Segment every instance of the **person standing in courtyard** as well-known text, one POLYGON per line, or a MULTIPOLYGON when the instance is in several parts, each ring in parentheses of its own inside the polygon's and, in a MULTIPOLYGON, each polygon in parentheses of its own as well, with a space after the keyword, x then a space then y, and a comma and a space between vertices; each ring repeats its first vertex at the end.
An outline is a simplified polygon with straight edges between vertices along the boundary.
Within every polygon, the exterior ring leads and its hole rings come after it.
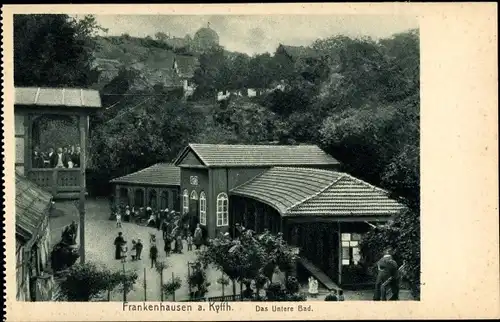
POLYGON ((136 260, 137 256, 137 244, 135 240, 132 240, 132 246, 130 250, 131 260, 134 261, 136 260))
POLYGON ((187 251, 192 251, 193 239, 194 238, 190 235, 192 234, 188 232, 187 241, 187 251))
POLYGON ((128 253, 128 250, 127 243, 124 241, 121 246, 121 260, 122 262, 126 262, 127 257, 128 253))
POLYGON ((182 253, 183 248, 181 234, 177 235, 175 242, 175 252, 179 254, 183 254, 182 253))
POLYGON ((170 254, 171 250, 171 240, 168 238, 164 238, 164 250, 166 254, 167 258, 170 254))
POLYGON ((121 245, 125 242, 121 232, 119 232, 117 237, 116 237, 114 241, 115 249, 115 259, 117 260, 121 259, 121 245))
POLYGON ((141 239, 138 239, 137 243, 136 244, 136 258, 137 260, 141 260, 141 255, 143 247, 143 245, 141 241, 141 239))
POLYGON ((116 213, 116 227, 122 228, 120 227, 122 227, 121 214, 119 210, 116 213))
POLYGON ((156 264, 157 260, 158 250, 156 246, 156 244, 151 244, 150 250, 151 268, 153 268, 156 264))
POLYGON ((392 256, 393 251, 392 248, 388 248, 385 252, 383 257, 377 262, 377 276, 375 286, 374 301, 380 301, 385 294, 382 294, 382 285, 386 282, 391 278, 392 278, 388 286, 391 288, 392 294, 391 298, 388 300, 398 300, 399 296, 399 285, 398 266, 396 262, 392 256))
POLYGON ((194 232, 194 236, 193 240, 197 251, 199 249, 203 242, 203 233, 199 224, 198 223, 194 232))

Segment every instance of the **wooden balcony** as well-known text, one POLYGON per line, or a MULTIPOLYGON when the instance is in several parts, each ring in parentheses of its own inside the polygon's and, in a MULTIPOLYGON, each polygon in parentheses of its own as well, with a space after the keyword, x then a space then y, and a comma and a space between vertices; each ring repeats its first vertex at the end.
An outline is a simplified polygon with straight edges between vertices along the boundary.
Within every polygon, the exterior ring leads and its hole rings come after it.
POLYGON ((81 168, 37 168, 35 169, 30 169, 27 174, 28 178, 51 193, 54 197, 54 199, 79 199, 81 176, 81 168))

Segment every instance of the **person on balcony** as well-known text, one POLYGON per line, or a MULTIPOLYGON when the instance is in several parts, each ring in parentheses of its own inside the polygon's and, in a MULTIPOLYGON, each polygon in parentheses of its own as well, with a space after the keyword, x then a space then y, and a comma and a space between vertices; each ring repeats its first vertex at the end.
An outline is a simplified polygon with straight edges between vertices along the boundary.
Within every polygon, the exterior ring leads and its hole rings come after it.
POLYGON ((57 153, 52 154, 51 159, 51 167, 54 168, 67 168, 69 159, 68 155, 63 153, 63 149, 62 148, 58 148, 57 151, 57 153))
POLYGON ((34 148, 33 155, 33 159, 32 157, 33 162, 32 167, 35 168, 43 168, 44 164, 42 154, 41 156, 40 150, 38 146, 35 146, 34 148))
POLYGON ((76 150, 71 153, 70 157, 73 163, 73 167, 78 168, 80 164, 80 155, 81 151, 80 146, 76 146, 76 150))

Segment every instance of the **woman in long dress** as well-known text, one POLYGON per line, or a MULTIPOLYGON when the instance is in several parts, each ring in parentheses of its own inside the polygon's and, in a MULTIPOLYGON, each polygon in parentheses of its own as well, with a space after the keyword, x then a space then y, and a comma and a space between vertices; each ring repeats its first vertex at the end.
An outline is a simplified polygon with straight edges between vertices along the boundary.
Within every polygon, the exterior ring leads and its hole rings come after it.
POLYGON ((202 245, 203 241, 203 234, 199 224, 197 224, 197 226, 194 232, 193 241, 196 248, 198 250, 201 245, 202 245))
POLYGON ((122 236, 122 232, 119 232, 117 237, 116 237, 114 241, 115 249, 115 259, 120 260, 121 258, 121 247, 124 242, 124 238, 122 236))

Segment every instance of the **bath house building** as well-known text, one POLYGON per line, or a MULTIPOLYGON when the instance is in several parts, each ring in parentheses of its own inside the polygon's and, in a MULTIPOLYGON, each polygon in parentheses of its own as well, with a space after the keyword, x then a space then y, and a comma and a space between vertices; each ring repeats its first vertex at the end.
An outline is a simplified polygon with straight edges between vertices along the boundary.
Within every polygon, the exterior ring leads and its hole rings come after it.
POLYGON ((189 144, 179 155, 174 164, 180 168, 180 185, 181 211, 197 218, 197 222, 205 229, 209 239, 225 232, 234 233, 235 225, 240 224, 259 233, 267 229, 275 233, 282 232, 287 241, 300 249, 300 266, 311 272, 328 288, 334 288, 338 285, 346 286, 364 284, 366 272, 359 248, 359 242, 363 233, 367 232, 374 224, 386 222, 404 208, 401 204, 389 198, 385 191, 340 171, 340 163, 317 146, 309 145, 280 146, 276 145, 229 145, 189 144))
POLYGON ((154 209, 169 209, 179 211, 179 196, 180 174, 180 168, 170 163, 158 163, 136 172, 111 180, 110 183, 114 185, 115 191, 115 201, 119 204, 140 207, 151 207, 154 209))

